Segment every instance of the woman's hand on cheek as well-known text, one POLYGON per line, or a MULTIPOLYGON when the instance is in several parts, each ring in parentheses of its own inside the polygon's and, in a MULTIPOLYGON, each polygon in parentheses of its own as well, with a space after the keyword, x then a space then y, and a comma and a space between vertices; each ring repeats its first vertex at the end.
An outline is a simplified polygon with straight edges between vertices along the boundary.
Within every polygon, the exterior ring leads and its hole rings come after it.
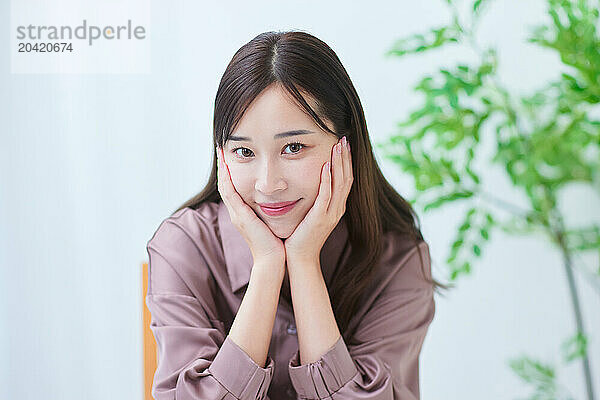
POLYGON ((352 161, 349 147, 344 138, 337 143, 332 149, 331 160, 331 169, 327 169, 327 162, 322 166, 321 170, 319 191, 314 204, 292 234, 284 242, 288 268, 291 260, 295 263, 318 262, 322 246, 346 211, 346 201, 353 183, 352 161), (337 152, 338 146, 341 152, 337 152))
POLYGON ((245 203, 233 185, 228 167, 224 159, 223 148, 217 146, 216 149, 218 161, 217 178, 218 190, 224 203, 228 209, 231 221, 242 235, 248 244, 252 254, 255 266, 257 262, 271 264, 281 266, 282 277, 285 272, 285 248, 282 240, 273 234, 270 228, 261 220, 258 217, 252 208, 245 203))

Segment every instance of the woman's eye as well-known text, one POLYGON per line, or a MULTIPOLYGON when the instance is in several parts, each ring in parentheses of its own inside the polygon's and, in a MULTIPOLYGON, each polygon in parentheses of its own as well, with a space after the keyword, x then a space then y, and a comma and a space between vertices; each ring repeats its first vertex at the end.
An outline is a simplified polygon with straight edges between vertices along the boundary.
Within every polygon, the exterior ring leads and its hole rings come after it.
POLYGON ((290 154, 295 154, 299 152, 304 146, 302 143, 295 142, 293 143, 289 143, 286 145, 286 149, 288 146, 290 149, 295 148, 299 149, 296 151, 292 151, 292 153, 287 153, 290 154), (300 147, 301 146, 303 147, 300 147))
MULTIPOLYGON (((233 151, 236 155, 240 155, 240 153, 238 153, 238 150, 242 150, 242 154, 244 150, 246 150, 251 153, 252 152, 248 149, 243 147, 240 147, 233 150, 233 151)), ((240 156, 243 158, 251 156, 246 153, 245 155, 243 154, 240 156)))

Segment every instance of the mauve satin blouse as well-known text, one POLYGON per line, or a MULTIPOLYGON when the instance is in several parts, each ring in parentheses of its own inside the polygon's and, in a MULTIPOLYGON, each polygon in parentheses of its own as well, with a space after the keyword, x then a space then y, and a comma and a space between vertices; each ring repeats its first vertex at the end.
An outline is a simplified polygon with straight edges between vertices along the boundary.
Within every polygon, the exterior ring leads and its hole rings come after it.
MULTIPOLYGON (((156 400, 268 399, 273 400, 298 399, 352 399, 419 400, 419 356, 427 331, 435 312, 433 289, 424 279, 417 250, 421 250, 427 276, 431 278, 430 254, 426 242, 415 244, 389 232, 384 235, 384 251, 375 281, 361 300, 359 310, 350 322, 351 327, 358 326, 349 344, 342 337, 315 362, 300 366, 297 336, 292 305, 280 295, 265 368, 258 365, 227 336, 248 284, 253 263, 251 252, 243 237, 232 223, 226 205, 220 203, 205 202, 197 209, 187 208, 180 210, 163 221, 147 244, 149 259, 149 277, 146 304, 152 314, 150 326, 157 343, 157 366, 151 391, 156 400)), ((339 266, 348 261, 350 247, 345 217, 342 218, 323 246, 320 256, 321 268, 328 288, 339 266)))

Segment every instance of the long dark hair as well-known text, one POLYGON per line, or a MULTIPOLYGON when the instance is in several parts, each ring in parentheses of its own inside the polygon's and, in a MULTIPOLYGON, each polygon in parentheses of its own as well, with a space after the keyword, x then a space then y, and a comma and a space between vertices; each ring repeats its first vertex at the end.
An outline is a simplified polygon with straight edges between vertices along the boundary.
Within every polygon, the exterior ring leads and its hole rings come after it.
MULTIPOLYGON (((327 44, 310 34, 302 31, 262 32, 240 48, 234 55, 227 67, 220 82, 215 101, 213 128, 214 145, 223 146, 253 100, 266 88, 272 84, 281 85, 314 120, 322 129, 339 137, 346 136, 352 150, 354 183, 348 197, 345 214, 352 251, 350 264, 346 265, 343 274, 338 274, 328 289, 338 326, 348 344, 352 333, 347 331, 350 320, 360 305, 359 300, 375 276, 375 269, 383 250, 383 233, 393 229, 417 245, 424 240, 420 230, 420 221, 410 204, 390 185, 381 172, 374 157, 361 104, 357 93, 346 71, 336 54, 327 44), (315 99, 316 109, 312 109, 301 93, 305 93, 315 99), (333 123, 333 131, 323 122, 322 117, 333 123)), ((213 166, 208 182, 202 191, 179 207, 175 212, 187 207, 195 209, 206 201, 218 203, 221 199, 217 186, 217 156, 213 153, 213 166)), ((438 287, 449 288, 435 280, 426 278, 437 291, 438 287)), ((422 256, 419 250, 422 269, 426 277, 422 256)))

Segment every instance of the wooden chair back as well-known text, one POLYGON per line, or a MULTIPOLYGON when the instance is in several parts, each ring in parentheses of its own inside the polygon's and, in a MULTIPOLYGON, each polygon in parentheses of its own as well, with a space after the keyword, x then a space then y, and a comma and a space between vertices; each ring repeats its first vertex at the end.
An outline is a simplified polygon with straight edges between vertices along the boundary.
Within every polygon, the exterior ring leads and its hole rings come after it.
POLYGON ((143 331, 143 345, 144 379, 144 400, 153 400, 151 390, 154 376, 157 366, 157 347, 156 342, 150 327, 151 315, 145 302, 148 288, 148 263, 144 262, 142 265, 142 285, 143 331))

